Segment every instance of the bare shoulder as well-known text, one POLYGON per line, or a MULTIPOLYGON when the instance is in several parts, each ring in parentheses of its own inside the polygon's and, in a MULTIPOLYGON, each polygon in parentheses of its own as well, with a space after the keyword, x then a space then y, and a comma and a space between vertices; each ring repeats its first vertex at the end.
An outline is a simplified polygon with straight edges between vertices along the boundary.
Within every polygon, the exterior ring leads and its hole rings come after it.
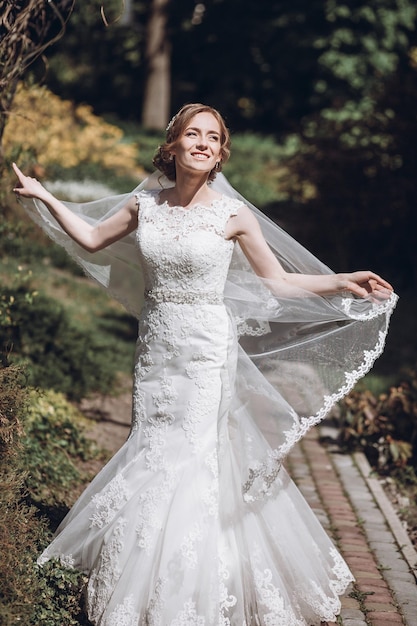
POLYGON ((140 195, 138 194, 134 194, 134 195, 130 197, 122 209, 123 209, 127 212, 129 212, 132 216, 137 215, 139 207, 140 207, 140 195))
POLYGON ((228 239, 237 238, 250 232, 254 232, 254 229, 259 229, 259 223, 255 216, 246 204, 240 205, 239 211, 228 220, 226 231, 226 236, 228 239))
POLYGON ((108 219, 115 225, 123 225, 125 228, 127 224, 130 230, 132 230, 137 226, 138 218, 138 201, 135 195, 134 195, 129 198, 126 201, 120 208, 118 211, 113 214, 114 215, 108 219))

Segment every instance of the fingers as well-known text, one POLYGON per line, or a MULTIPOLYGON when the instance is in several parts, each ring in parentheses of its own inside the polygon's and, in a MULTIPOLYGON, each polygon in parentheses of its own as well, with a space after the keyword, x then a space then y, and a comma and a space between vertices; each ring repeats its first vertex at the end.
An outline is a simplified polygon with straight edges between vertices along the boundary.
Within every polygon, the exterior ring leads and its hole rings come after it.
POLYGON ((39 182, 36 178, 24 175, 23 173, 14 162, 12 166, 15 173, 18 178, 20 183, 22 184, 26 181, 30 181, 39 182))
POLYGON ((368 272, 370 279, 372 279, 382 286, 392 291, 393 291, 393 288, 391 284, 378 275, 372 272, 368 272))
POLYGON ((346 287, 353 294, 362 298, 370 298, 372 301, 377 303, 388 299, 393 291, 393 287, 388 282, 378 275, 369 271, 358 271, 349 275, 346 287))
POLYGON ((13 191, 16 195, 16 197, 20 197, 22 188, 24 187, 24 183, 26 178, 22 171, 20 170, 16 164, 17 163, 12 163, 12 167, 18 179, 21 186, 19 187, 15 187, 14 186, 13 191))
POLYGON ((353 281, 348 281, 346 287, 346 289, 355 295, 362 298, 366 298, 369 295, 370 291, 363 286, 353 281))
POLYGON ((369 271, 359 271, 353 273, 349 275, 349 282, 350 284, 354 283, 366 289, 370 293, 380 289, 387 289, 391 292, 394 290, 391 284, 376 273, 369 271))
POLYGON ((22 182, 26 177, 16 164, 17 163, 13 163, 12 166, 15 173, 20 182, 22 182))
POLYGON ((17 198, 24 197, 38 197, 41 192, 42 192, 43 188, 40 182, 35 178, 24 175, 22 171, 18 167, 14 162, 12 166, 15 173, 18 179, 18 183, 13 189, 14 194, 15 192, 17 198))

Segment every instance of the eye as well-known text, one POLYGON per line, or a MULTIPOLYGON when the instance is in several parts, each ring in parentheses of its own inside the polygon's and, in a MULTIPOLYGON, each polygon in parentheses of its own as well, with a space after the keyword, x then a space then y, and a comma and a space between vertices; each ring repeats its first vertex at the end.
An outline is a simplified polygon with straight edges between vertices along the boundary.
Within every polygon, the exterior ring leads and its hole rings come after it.
POLYGON ((184 134, 187 136, 196 136, 196 132, 194 131, 188 131, 184 134))
POLYGON ((217 142, 218 141, 220 140, 219 136, 217 135, 210 135, 210 139, 217 142))

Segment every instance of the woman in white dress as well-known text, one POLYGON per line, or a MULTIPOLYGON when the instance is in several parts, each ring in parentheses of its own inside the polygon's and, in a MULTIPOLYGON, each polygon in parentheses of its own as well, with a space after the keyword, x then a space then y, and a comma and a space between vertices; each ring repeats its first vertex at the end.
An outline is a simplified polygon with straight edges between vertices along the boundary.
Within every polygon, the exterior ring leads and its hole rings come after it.
POLYGON ((229 134, 220 113, 208 106, 193 104, 184 106, 169 124, 166 140, 154 159, 159 172, 129 196, 83 205, 64 204, 55 198, 36 180, 26 176, 14 165, 19 182, 15 191, 35 221, 76 258, 88 272, 140 317, 135 367, 132 429, 128 440, 85 491, 58 528, 57 535, 39 559, 40 564, 52 558, 88 573, 87 604, 89 619, 98 626, 308 626, 335 620, 340 610, 340 597, 354 578, 281 464, 286 453, 370 367, 382 350, 389 317, 397 299, 387 282, 369 270, 335 275, 237 195, 217 173, 229 155, 229 134))

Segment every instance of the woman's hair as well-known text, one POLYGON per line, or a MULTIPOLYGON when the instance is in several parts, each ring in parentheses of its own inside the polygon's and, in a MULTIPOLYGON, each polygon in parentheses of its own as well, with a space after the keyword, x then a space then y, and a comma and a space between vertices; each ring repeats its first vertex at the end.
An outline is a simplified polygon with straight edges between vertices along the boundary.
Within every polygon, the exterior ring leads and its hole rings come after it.
POLYGON ((211 113, 220 125, 220 162, 216 167, 212 169, 207 180, 214 180, 217 172, 221 171, 222 164, 226 162, 230 155, 230 133, 221 114, 215 109, 209 106, 198 103, 184 105, 171 120, 166 130, 166 141, 158 148, 153 161, 154 166, 158 169, 171 181, 175 181, 176 177, 175 162, 171 155, 171 151, 187 126, 193 117, 200 113, 211 113))

